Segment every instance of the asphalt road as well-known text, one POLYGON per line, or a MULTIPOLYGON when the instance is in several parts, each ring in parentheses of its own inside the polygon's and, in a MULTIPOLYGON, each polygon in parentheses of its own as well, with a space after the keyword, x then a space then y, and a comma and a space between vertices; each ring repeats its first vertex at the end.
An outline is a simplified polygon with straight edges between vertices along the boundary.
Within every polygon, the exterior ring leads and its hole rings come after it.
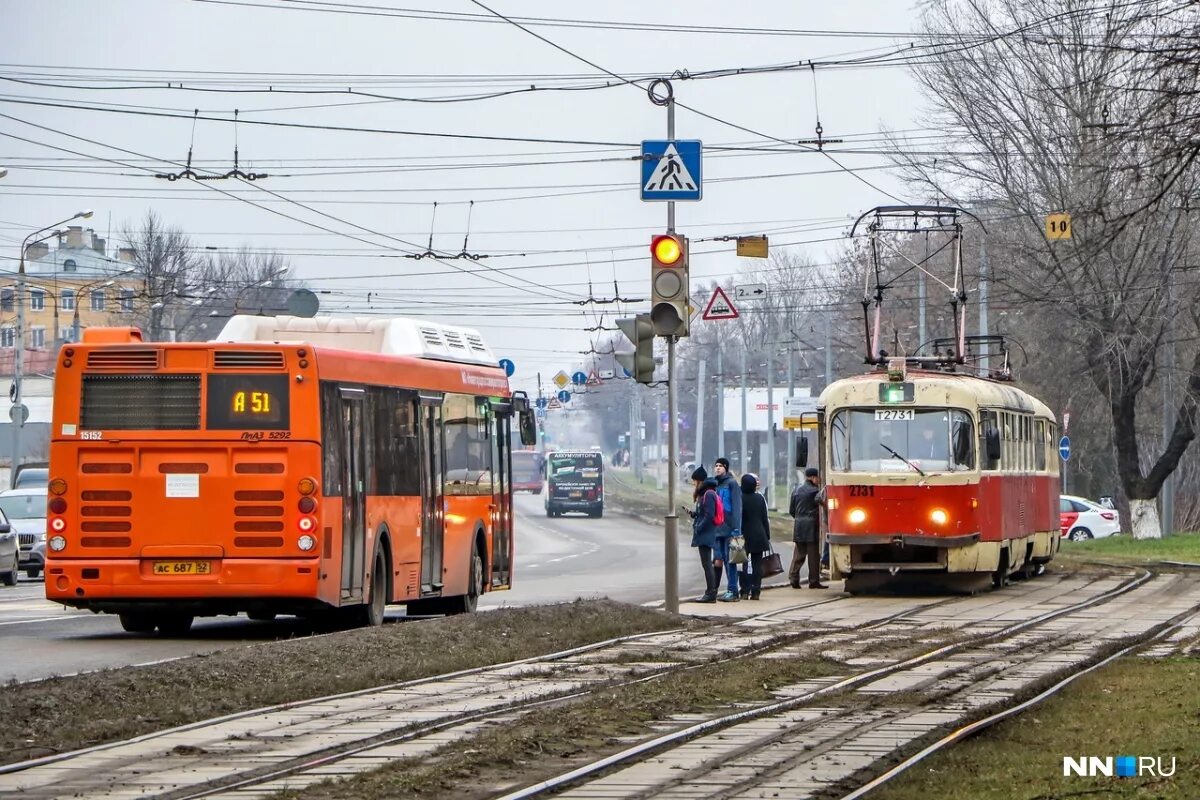
MULTIPOLYGON (((27 680, 144 663, 243 646, 251 643, 312 634, 311 629, 301 620, 283 617, 272 623, 253 622, 244 617, 198 618, 188 636, 176 638, 124 633, 116 617, 63 608, 45 600, 42 580, 22 577, 17 587, 0 587, 0 682, 27 680)), ((521 495, 516 498, 516 570, 513 590, 485 595, 479 606, 485 609, 606 596, 623 602, 646 603, 663 599, 663 528, 610 511, 601 519, 574 516, 546 518, 540 496, 521 495)), ((679 544, 682 598, 699 593, 703 584, 690 542, 689 522, 684 517, 679 544)), ((389 609, 389 621, 403 620, 403 608, 389 609)))

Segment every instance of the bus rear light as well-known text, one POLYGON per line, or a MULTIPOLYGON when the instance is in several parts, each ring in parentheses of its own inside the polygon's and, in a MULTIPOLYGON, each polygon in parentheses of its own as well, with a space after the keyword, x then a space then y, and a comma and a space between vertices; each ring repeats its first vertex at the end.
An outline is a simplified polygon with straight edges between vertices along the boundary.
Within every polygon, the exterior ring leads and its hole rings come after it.
POLYGON ((66 526, 65 520, 60 517, 55 517, 50 522, 50 528, 56 532, 60 532, 64 530, 66 526))
POLYGON ((940 526, 944 526, 949 520, 949 515, 944 509, 936 508, 930 512, 930 518, 933 523, 940 526))
POLYGON ((855 524, 860 524, 864 522, 867 516, 865 510, 861 508, 854 508, 849 511, 848 516, 850 523, 855 524))
POLYGON ((307 477, 300 480, 297 485, 299 493, 306 496, 314 494, 317 487, 316 480, 307 477))
POLYGON ((312 551, 316 546, 316 541, 314 537, 309 535, 301 535, 297 541, 297 545, 301 551, 312 551))
POLYGON ((313 517, 305 516, 304 517, 300 517, 297 523, 299 530, 306 533, 315 529, 316 525, 316 521, 313 517))
POLYGON ((65 494, 67 488, 67 484, 65 480, 61 478, 53 478, 48 484, 48 492, 53 495, 59 496, 65 494))
POLYGON ((316 510, 317 504, 316 500, 310 496, 306 496, 301 498, 298 504, 299 511, 304 514, 311 514, 316 510))
POLYGON ((67 509, 67 503, 65 499, 61 497, 53 497, 48 504, 48 510, 55 514, 63 514, 67 509))
POLYGON ((48 542, 48 545, 51 551, 59 552, 65 549, 67 545, 66 539, 62 536, 57 535, 50 538, 48 542))

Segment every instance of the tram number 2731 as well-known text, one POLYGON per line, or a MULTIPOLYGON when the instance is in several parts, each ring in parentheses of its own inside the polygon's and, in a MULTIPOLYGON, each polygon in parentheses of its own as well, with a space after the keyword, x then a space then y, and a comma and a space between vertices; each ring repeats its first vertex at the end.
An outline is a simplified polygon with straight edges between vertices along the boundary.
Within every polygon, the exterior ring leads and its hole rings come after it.
POLYGON ((875 495, 875 485, 849 485, 849 493, 850 497, 870 497, 875 495))

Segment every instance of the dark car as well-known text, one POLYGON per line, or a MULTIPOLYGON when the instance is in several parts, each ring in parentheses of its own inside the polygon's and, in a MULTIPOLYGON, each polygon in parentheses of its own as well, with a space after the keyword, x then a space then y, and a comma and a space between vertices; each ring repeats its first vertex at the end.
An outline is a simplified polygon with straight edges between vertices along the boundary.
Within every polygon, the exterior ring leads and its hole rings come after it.
POLYGON ((559 451, 547 456, 546 467, 545 509, 548 517, 554 517, 570 511, 584 512, 593 517, 603 516, 604 497, 603 476, 603 454, 598 451, 559 451))

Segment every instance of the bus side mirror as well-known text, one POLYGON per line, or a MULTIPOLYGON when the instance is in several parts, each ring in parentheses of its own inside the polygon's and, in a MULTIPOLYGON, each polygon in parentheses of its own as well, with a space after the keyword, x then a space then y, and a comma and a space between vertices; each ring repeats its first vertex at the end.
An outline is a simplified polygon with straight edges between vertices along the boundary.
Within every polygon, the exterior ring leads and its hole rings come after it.
POLYGON ((805 468, 808 463, 809 442, 807 438, 802 436, 797 442, 796 461, 795 466, 798 468, 805 468))
POLYGON ((991 462, 997 462, 1001 457, 1002 450, 999 430, 994 428, 988 428, 985 433, 986 451, 987 458, 991 462))

